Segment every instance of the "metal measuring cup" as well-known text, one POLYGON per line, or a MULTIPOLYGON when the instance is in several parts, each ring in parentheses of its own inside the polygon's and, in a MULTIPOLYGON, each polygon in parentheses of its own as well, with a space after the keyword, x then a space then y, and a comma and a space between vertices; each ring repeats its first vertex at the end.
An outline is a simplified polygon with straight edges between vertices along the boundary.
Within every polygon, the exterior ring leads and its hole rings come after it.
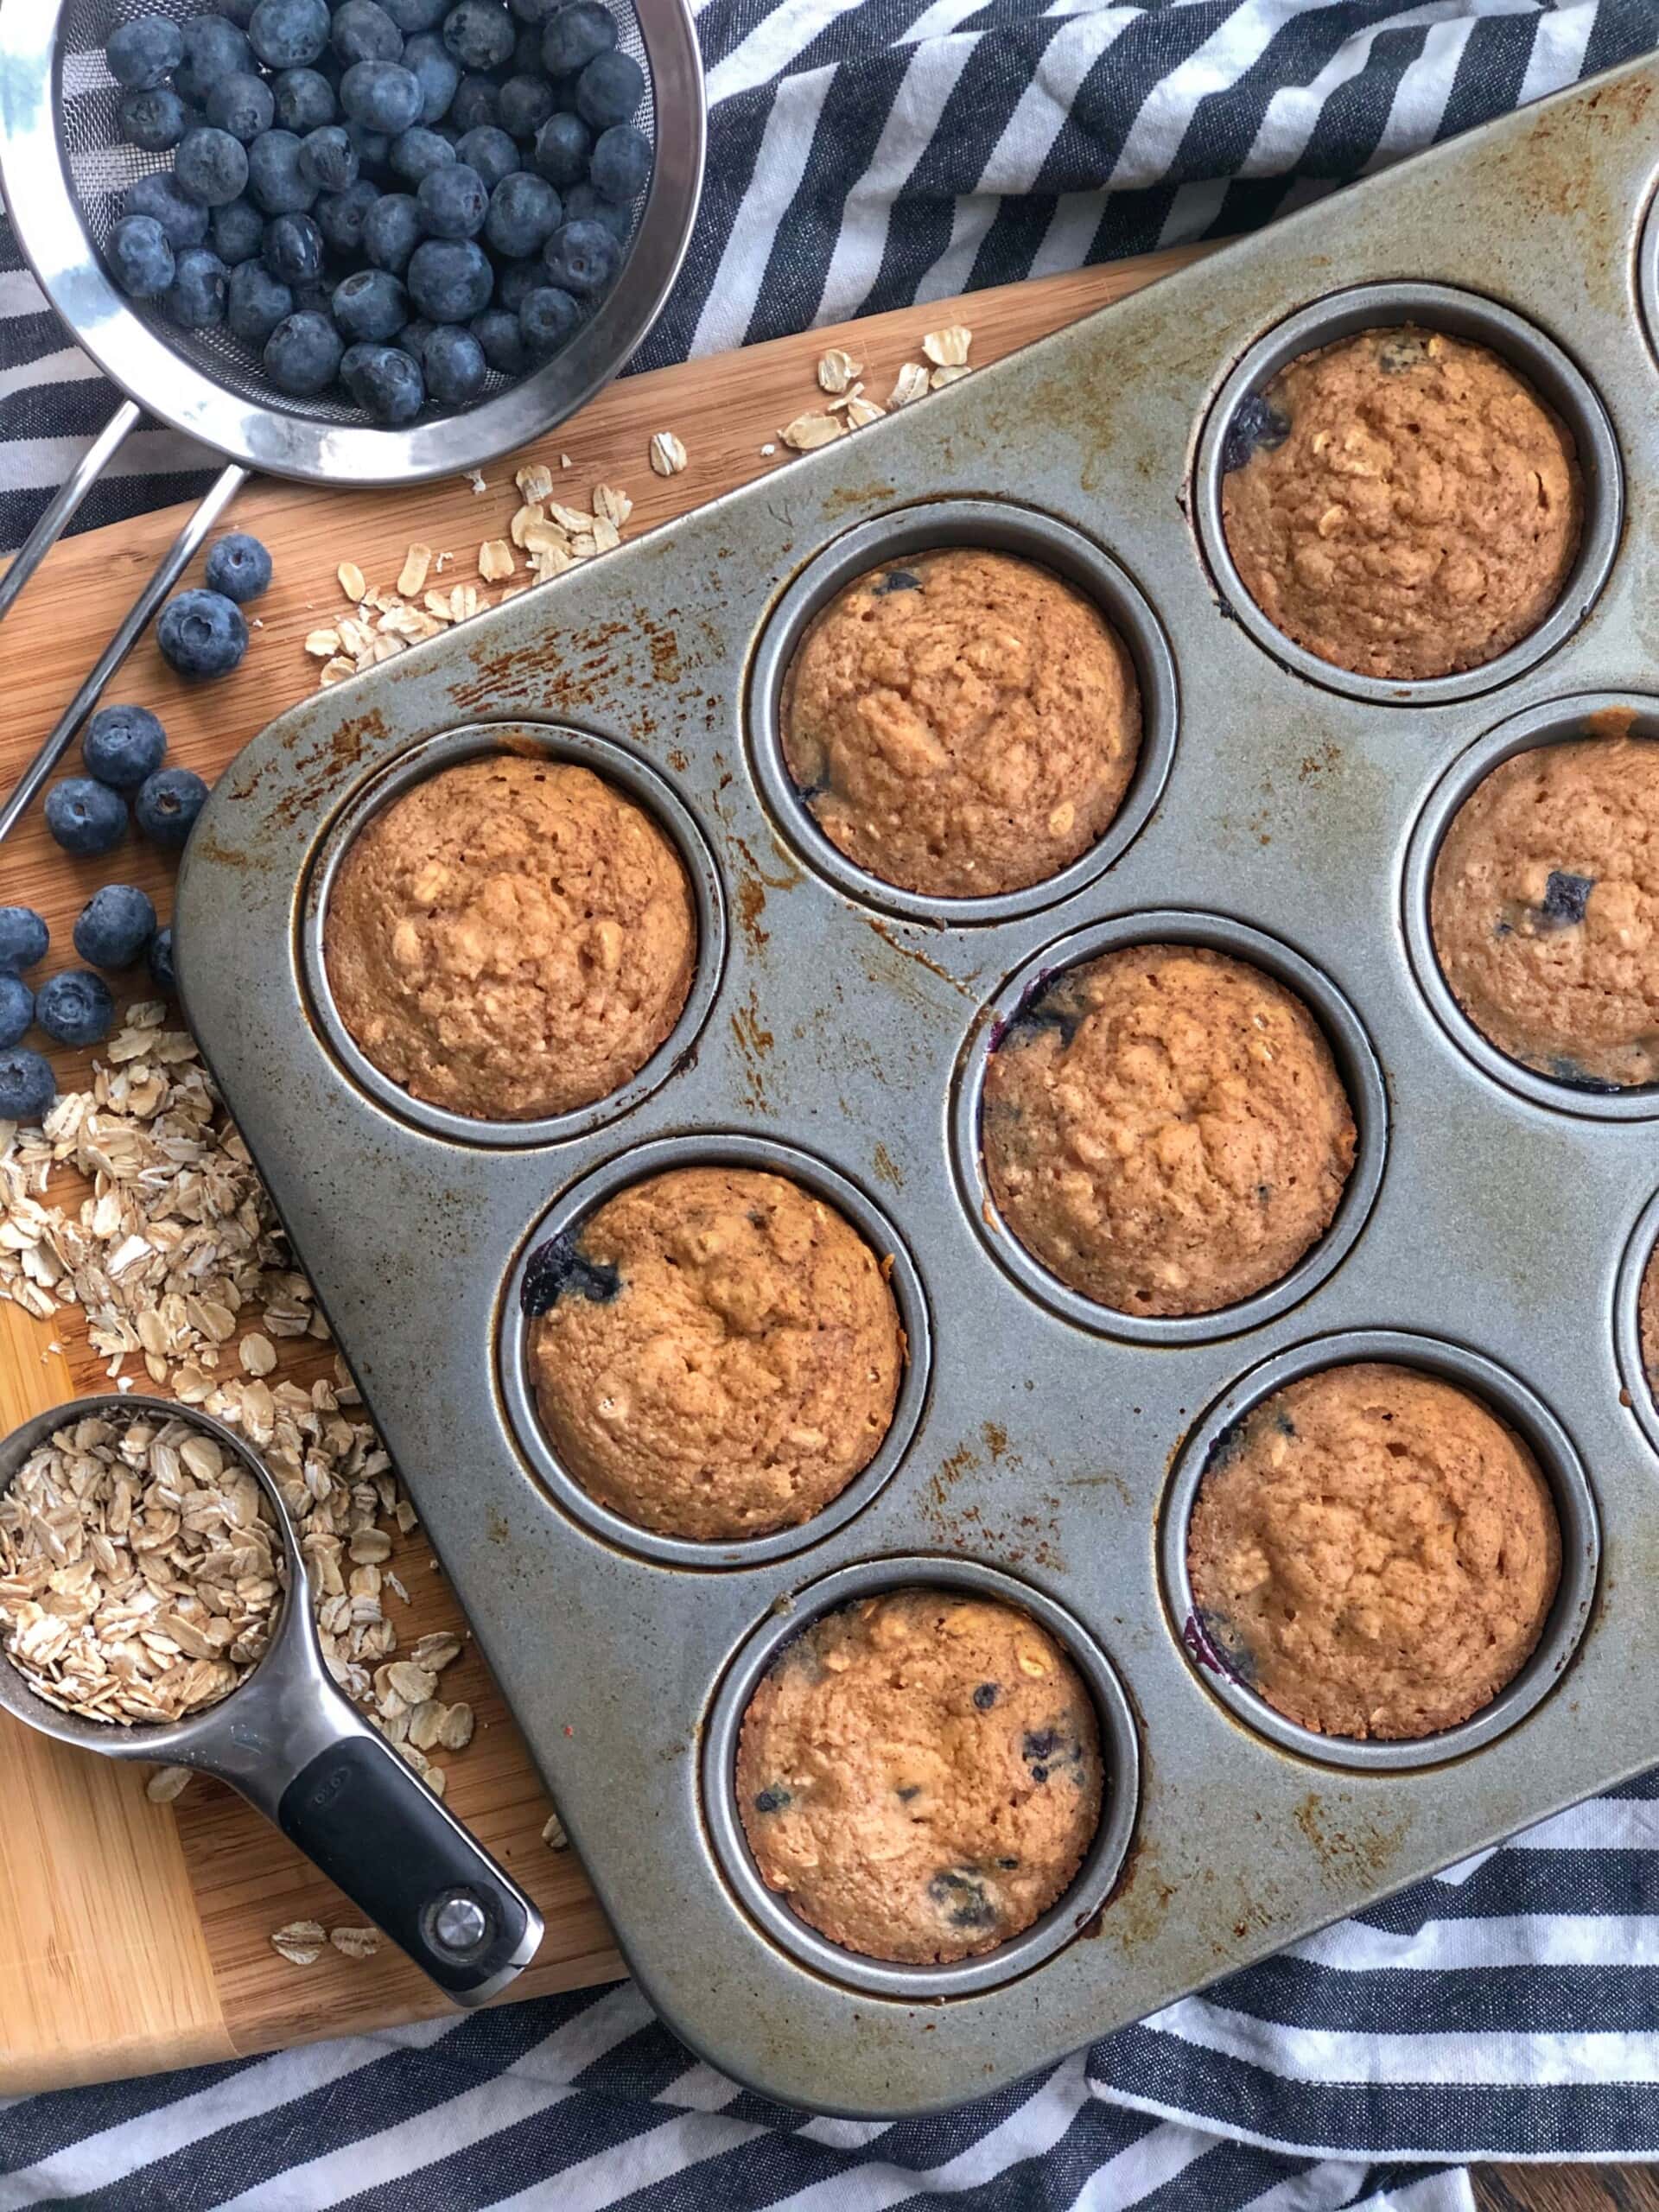
POLYGON ((119 1759, 188 1766, 223 1778, 302 1850, 460 2006, 476 2007, 506 1987, 531 1961, 544 1929, 538 1910, 334 1684, 323 1661, 296 1529, 275 1483, 257 1454, 235 1432, 191 1407, 110 1393, 85 1397, 35 1416, 0 1442, 0 1495, 8 1491, 27 1459, 60 1430, 86 1420, 180 1419, 209 1437, 259 1482, 281 1539, 288 1585, 266 1649, 238 1685, 202 1713, 171 1725, 101 1723, 60 1710, 37 1694, 10 1660, 0 1656, 0 1705, 29 1726, 62 1742, 119 1759))

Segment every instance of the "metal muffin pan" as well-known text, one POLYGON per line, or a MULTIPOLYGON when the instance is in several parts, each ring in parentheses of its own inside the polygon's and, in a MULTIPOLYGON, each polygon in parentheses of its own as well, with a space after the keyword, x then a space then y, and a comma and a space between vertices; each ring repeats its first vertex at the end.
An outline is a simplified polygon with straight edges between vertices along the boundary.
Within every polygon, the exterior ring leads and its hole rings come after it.
POLYGON ((283 716, 224 775, 184 860, 177 922, 187 1007, 633 1967, 668 2021, 709 2061, 785 2101, 861 2114, 917 2112, 987 2091, 1658 1758, 1659 1621, 1639 1595, 1659 1569, 1659 1459, 1631 1434, 1613 1326, 1620 1265, 1653 1181, 1650 1129, 1492 1075, 1438 1015, 1410 950, 1403 887, 1413 836, 1440 783, 1489 730, 1550 702, 1644 689, 1659 517, 1649 431, 1659 375, 1634 308, 1637 236, 1659 165, 1649 60, 1423 156, 283 716), (1590 370, 1630 484, 1613 565, 1545 658, 1483 671, 1479 699, 1417 692, 1411 714, 1294 671, 1217 601, 1193 513, 1199 447, 1242 353, 1321 300, 1402 280, 1484 295, 1590 370), (882 1217, 912 1266, 930 1330, 925 1388, 898 1464, 843 1516, 822 1515, 787 1554, 708 1565, 648 1556, 632 1533, 596 1528, 538 1463, 509 1402, 503 1329, 526 1242, 601 1176, 642 1172, 661 1143, 713 1151, 737 1133, 789 1148, 882 1217), (1284 1353, 1381 1330, 1460 1360, 1497 1403, 1508 1388, 1564 1488, 1578 1646, 1554 1637, 1480 1747, 1378 1773, 1323 1741, 1289 1748, 1224 1703, 1183 1644, 1160 1566, 1173 1474, 1198 1425, 1284 1353), (745 1889, 721 1738, 757 1636, 784 1630, 844 1572, 916 1580, 918 1561, 959 1560, 1008 1576, 1109 1662, 1135 1720, 1141 1789, 1122 1873, 1079 1930, 1095 1868, 1062 1905, 1046 1956, 1005 1946, 956 1993, 874 1989, 745 1889), (726 933, 712 1006, 654 1085, 607 1103, 580 1131, 437 1129, 353 1072, 306 972, 328 853, 381 778, 441 733, 520 732, 534 723, 625 753, 674 794, 712 860, 706 907, 726 933), (1365 1135, 1348 1207, 1303 1274, 1214 1327, 1141 1343, 1019 1278, 983 1216, 962 1102, 1007 995, 1090 932, 1175 916, 1287 969, 1336 1046, 1365 1135), (1130 579, 1172 663, 1180 728, 1161 791, 1133 842, 1016 912, 900 914, 887 887, 838 876, 767 766, 779 645, 840 576, 948 538, 973 501, 989 543, 1046 518, 1130 579), (1599 1524, 1600 1574, 1577 1536, 1599 1524))
POLYGON ((1645 1204, 1627 1243, 1616 1284, 1613 1321, 1618 1363, 1628 1405, 1649 1444, 1659 1454, 1659 1404, 1643 1357, 1640 1321, 1640 1302, 1643 1281, 1659 1240, 1659 1192, 1645 1204))

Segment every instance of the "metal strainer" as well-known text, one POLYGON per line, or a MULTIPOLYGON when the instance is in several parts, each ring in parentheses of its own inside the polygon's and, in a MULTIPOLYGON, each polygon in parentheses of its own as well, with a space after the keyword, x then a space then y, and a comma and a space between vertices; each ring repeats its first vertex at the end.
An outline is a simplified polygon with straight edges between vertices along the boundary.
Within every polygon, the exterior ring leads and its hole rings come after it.
POLYGON ((0 839, 16 824, 184 567, 252 470, 317 484, 397 485, 474 468, 544 434, 606 385, 639 346, 662 308, 686 250, 701 189, 705 132, 704 95, 697 47, 684 0, 609 0, 623 46, 644 67, 647 85, 638 122, 653 143, 652 176, 616 281, 593 315, 556 358, 516 384, 494 376, 483 397, 462 410, 429 410, 406 429, 383 429, 339 395, 296 402, 268 385, 256 356, 221 330, 181 332, 150 304, 130 302, 109 278, 100 256, 127 187, 144 172, 170 168, 172 156, 148 154, 123 142, 119 130, 120 89, 108 73, 102 51, 113 29, 140 15, 161 13, 181 22, 208 11, 207 0, 0 0, 0 185, 20 245, 46 296, 86 351, 128 396, 0 581, 0 620, 121 443, 145 413, 219 451, 231 462, 176 539, 65 714, 0 811, 0 839))

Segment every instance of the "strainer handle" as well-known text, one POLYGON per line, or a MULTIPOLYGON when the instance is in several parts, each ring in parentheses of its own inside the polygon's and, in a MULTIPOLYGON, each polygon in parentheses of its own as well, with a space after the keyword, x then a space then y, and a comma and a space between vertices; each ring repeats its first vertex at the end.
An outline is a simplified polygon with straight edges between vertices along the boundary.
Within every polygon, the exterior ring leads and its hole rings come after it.
POLYGON ((3 619, 42 559, 50 551, 119 448, 142 419, 142 410, 132 401, 124 401, 43 511, 35 526, 0 579, 0 621, 3 619))
POLYGON ((9 836, 45 784, 116 671, 119 668, 198 548, 251 473, 237 463, 226 468, 177 536, 65 712, 0 810, 0 842, 9 836))

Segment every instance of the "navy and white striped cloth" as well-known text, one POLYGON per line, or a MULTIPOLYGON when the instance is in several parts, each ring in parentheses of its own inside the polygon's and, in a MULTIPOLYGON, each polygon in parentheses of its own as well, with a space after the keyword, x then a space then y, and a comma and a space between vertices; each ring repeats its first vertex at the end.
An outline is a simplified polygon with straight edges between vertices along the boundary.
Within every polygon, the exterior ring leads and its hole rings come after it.
MULTIPOLYGON (((1084 2052, 1040 2078, 937 2119, 881 2125, 813 2119, 769 2106, 694 2061, 627 1985, 194 2072, 0 2104, 0 2211, 67 2203, 122 2212, 472 2212, 502 2205, 524 2212, 868 2212, 937 2202, 974 2212, 1473 2212, 1465 2160, 1659 2156, 1659 1777, 1592 1802, 1084 2052)), ((1344 181, 1659 42, 1659 0, 1171 0, 1150 7, 1032 0, 707 0, 697 17, 713 103, 709 194, 683 279, 639 365, 651 365, 830 321, 1255 225, 1344 181)), ((67 344, 0 229, 0 546, 15 544, 113 403, 90 365, 67 344)), ((100 524, 194 491, 200 456, 166 432, 145 431, 82 514, 100 524)))

